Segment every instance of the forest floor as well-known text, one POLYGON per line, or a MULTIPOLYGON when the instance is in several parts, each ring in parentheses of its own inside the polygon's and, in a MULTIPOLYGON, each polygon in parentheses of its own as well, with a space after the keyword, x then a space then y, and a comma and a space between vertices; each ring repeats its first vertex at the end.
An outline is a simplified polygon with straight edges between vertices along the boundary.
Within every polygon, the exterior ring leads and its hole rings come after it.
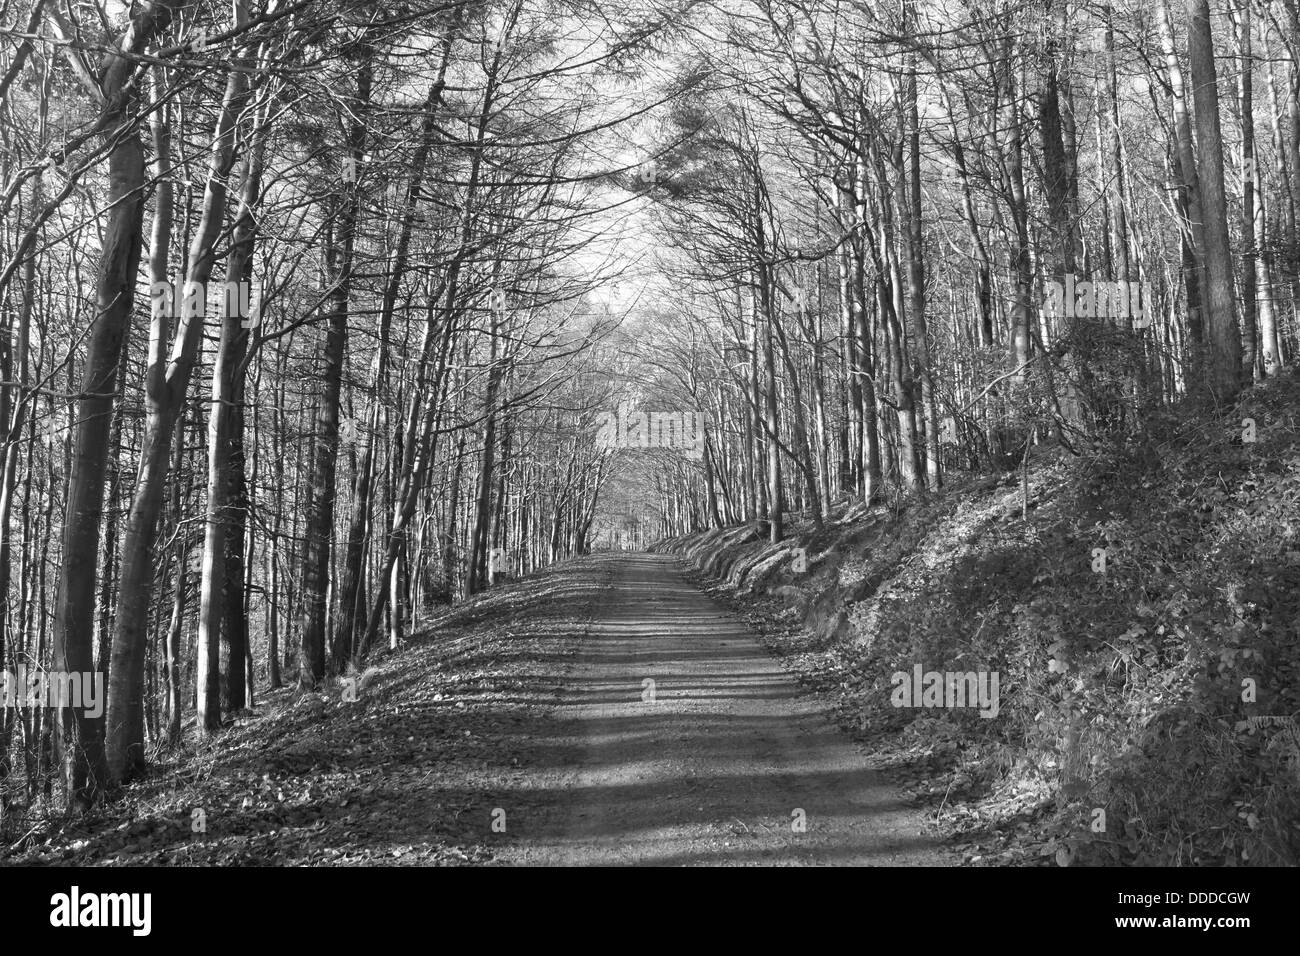
POLYGON ((379 661, 359 682, 355 701, 345 700, 341 683, 321 693, 275 690, 213 742, 160 763, 150 777, 75 826, 33 817, 20 840, 6 839, 0 857, 19 864, 192 865, 691 864, 937 864, 957 861, 861 750, 830 723, 827 700, 809 695, 760 644, 749 624, 685 579, 675 558, 643 554, 607 554, 578 559, 489 593, 445 613, 419 643, 379 661))

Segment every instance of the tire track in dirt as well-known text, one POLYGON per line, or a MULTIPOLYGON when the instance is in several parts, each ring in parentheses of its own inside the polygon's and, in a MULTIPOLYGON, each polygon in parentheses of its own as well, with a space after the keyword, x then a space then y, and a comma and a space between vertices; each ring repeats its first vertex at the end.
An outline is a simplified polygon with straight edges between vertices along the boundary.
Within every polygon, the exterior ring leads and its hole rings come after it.
POLYGON ((597 602, 589 622, 572 622, 587 631, 539 739, 534 740, 526 785, 513 789, 509 839, 497 846, 497 862, 518 865, 932 865, 953 862, 922 829, 921 813, 905 805, 852 742, 832 726, 820 705, 807 697, 740 620, 685 580, 671 556, 617 553, 596 561, 593 570, 612 571, 608 593, 597 602), (799 810, 807 826, 798 830, 799 810))

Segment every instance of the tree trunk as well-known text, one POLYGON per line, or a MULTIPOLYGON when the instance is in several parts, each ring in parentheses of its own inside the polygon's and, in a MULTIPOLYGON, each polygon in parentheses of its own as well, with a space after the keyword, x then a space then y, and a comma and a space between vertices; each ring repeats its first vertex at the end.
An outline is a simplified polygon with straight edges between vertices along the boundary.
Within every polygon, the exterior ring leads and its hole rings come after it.
MULTIPOLYGON (((308 503, 303 570, 304 629, 301 637, 299 683, 304 690, 316 687, 325 676, 329 607, 331 552, 334 526, 335 482, 339 435, 339 405, 345 355, 356 230, 361 208, 361 190, 354 182, 340 199, 339 227, 328 254, 327 270, 332 287, 328 302, 328 324, 313 433, 310 494, 308 503)), ((354 118, 347 148, 354 164, 362 161, 366 135, 365 121, 369 112, 373 67, 372 51, 368 45, 363 52, 353 107, 354 118)))
MULTIPOLYGON (((166 479, 166 469, 176 418, 186 397, 201 340, 217 243, 225 215, 228 176, 235 155, 234 126, 246 94, 246 74, 239 69, 230 73, 215 128, 202 214, 189 251, 189 270, 180 296, 160 295, 155 285, 147 388, 148 414, 137 482, 123 542, 123 565, 114 630, 109 701, 108 763, 114 782, 126 781, 143 767, 143 707, 145 650, 148 638, 147 623, 157 525, 166 479), (182 316, 167 369, 161 363, 169 326, 168 313, 171 304, 179 306, 182 316)), ((170 232, 170 208, 159 208, 158 215, 168 220, 156 223, 151 255, 151 278, 165 284, 170 232)), ((202 648, 199 659, 200 680, 207 676, 202 648)))
POLYGON ((1208 0, 1186 0, 1189 23, 1189 60, 1195 110, 1199 189, 1206 234, 1206 264, 1208 284, 1205 296, 1209 323, 1210 367, 1206 382, 1213 396, 1220 402, 1231 402, 1242 386, 1241 339, 1236 317, 1233 274, 1224 187, 1223 146, 1208 0))
MULTIPOLYGON (((220 337, 213 365, 208 428, 207 507, 199 606, 199 634, 200 660, 211 662, 215 646, 216 666, 200 684, 199 722, 206 728, 219 726, 222 712, 231 712, 245 707, 247 627, 243 586, 246 498, 243 455, 243 381, 249 333, 239 309, 225 308, 222 317, 220 337), (212 671, 216 673, 216 695, 212 695, 212 671)), ((254 213, 260 197, 264 149, 264 112, 254 127, 250 152, 244 163, 243 185, 226 273, 228 283, 251 283, 256 224, 254 213)))
MULTIPOLYGON (((113 414, 121 352, 130 326, 142 241, 144 166, 143 149, 124 108, 114 116, 109 141, 117 141, 109 156, 107 214, 97 291, 98 314, 93 325, 81 377, 75 417, 75 447, 66 500, 60 569, 53 624, 53 670, 90 680, 93 674, 93 620, 109 431, 105 426, 113 414)), ((60 707, 58 747, 69 805, 84 811, 94 803, 107 780, 103 717, 90 717, 90 707, 60 707)))

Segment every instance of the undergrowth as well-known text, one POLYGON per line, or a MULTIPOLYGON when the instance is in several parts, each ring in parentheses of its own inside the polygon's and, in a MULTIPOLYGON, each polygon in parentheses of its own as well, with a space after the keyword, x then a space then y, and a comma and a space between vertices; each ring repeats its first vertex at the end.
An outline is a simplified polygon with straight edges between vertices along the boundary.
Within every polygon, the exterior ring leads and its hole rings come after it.
MULTIPOLYGON (((1296 679, 1300 653, 1300 439, 1296 426, 1300 382, 1289 374, 1250 391, 1234 409, 1213 414, 1151 416, 1138 437, 1088 449, 1079 457, 1061 453, 1032 465, 1029 503, 1015 474, 991 489, 967 485, 888 517, 866 542, 844 535, 840 554, 819 553, 810 563, 833 561, 852 627, 848 638, 821 647, 807 635, 793 646, 805 677, 837 694, 840 719, 882 751, 893 747, 924 776, 944 824, 973 862, 1054 862, 1058 864, 1293 865, 1300 863, 1300 695, 1296 679), (1000 708, 996 719, 982 718, 976 708, 918 709, 893 706, 890 676, 920 663, 925 671, 998 672, 1000 708), (1256 424, 1252 443, 1241 422, 1249 417, 1256 424)), ((786 574, 779 585, 800 587, 799 575, 786 574)))

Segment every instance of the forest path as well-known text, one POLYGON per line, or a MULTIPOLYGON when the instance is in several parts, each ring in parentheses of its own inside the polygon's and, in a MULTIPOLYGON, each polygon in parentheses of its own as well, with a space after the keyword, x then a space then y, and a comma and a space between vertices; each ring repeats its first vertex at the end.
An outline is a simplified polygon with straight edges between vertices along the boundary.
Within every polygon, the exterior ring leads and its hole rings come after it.
POLYGON ((922 833, 921 814, 904 805, 857 748, 765 650, 744 622, 686 580, 674 557, 636 553, 605 553, 572 559, 448 609, 398 654, 384 655, 347 696, 337 679, 314 693, 288 687, 264 693, 258 711, 243 714, 220 736, 194 744, 98 813, 70 824, 59 814, 37 827, 0 862, 108 865, 575 865, 934 864, 956 861, 922 833))
POLYGON ((607 590, 592 605, 582 638, 559 683, 561 689, 532 747, 533 755, 553 754, 555 759, 520 768, 526 777, 510 794, 517 806, 505 807, 509 838, 495 848, 498 863, 532 865, 936 864, 946 861, 933 841, 922 835, 921 814, 904 806, 890 786, 866 765, 865 758, 761 646, 745 624, 687 581, 670 556, 635 553, 596 557, 592 569, 606 572, 607 590))

